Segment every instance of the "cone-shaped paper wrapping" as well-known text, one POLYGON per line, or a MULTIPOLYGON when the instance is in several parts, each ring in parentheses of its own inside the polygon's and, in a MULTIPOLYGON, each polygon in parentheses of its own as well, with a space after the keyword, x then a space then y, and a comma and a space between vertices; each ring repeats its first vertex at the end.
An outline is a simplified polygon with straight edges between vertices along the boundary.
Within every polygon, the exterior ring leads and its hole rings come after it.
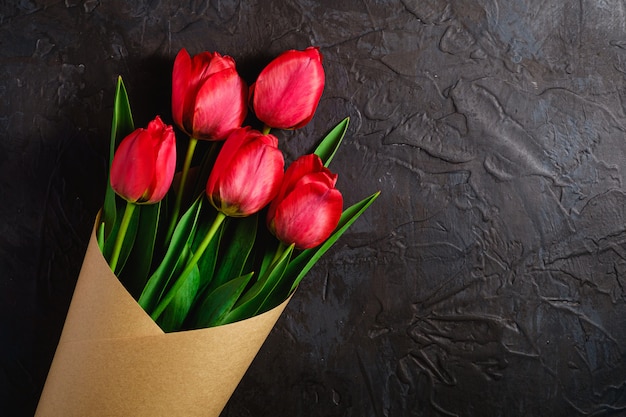
POLYGON ((285 307, 288 301, 261 315, 228 325, 204 329, 169 333, 164 333, 134 300, 111 271, 102 255, 92 234, 58 346, 37 408, 36 417, 86 417, 196 416, 209 417, 219 415, 285 307))

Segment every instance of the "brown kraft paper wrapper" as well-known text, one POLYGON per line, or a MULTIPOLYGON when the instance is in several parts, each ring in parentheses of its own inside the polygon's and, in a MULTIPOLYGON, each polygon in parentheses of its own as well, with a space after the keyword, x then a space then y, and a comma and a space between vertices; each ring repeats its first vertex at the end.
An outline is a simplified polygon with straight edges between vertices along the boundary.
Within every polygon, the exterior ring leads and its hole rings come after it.
POLYGON ((164 333, 129 294, 109 268, 98 247, 94 233, 92 233, 62 333, 36 412, 35 417, 97 417, 186 416, 218 417, 222 410, 287 304, 289 300, 261 315, 231 324, 198 330, 164 333))

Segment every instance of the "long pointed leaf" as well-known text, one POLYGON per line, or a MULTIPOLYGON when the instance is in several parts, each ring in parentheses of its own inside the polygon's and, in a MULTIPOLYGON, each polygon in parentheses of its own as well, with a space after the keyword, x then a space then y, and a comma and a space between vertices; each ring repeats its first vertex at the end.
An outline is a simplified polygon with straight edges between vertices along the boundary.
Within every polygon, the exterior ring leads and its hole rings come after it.
POLYGON ((174 297, 160 316, 157 322, 164 332, 168 332, 180 330, 182 325, 186 318, 190 310, 198 290, 200 279, 200 272, 196 265, 188 275, 184 283, 176 293, 174 297))
POLYGON ((114 102, 109 152, 109 161, 107 175, 107 181, 102 216, 102 220, 105 225, 104 237, 108 237, 117 222, 119 222, 121 217, 119 205, 116 201, 116 195, 111 187, 108 175, 115 151, 119 142, 123 138, 134 131, 134 125, 128 97, 122 78, 118 77, 114 102))
POLYGON ((253 276, 253 272, 233 279, 212 290, 209 295, 204 299, 196 313, 196 317, 194 317, 192 327, 195 328, 201 328, 214 326, 219 323, 235 304, 253 276))
POLYGON ((127 289, 136 300, 139 297, 147 281, 151 269, 155 246, 160 214, 161 203, 139 206, 140 212, 138 225, 133 247, 129 255, 119 276, 127 289))
POLYGON ((328 167, 341 143, 348 127, 349 121, 349 117, 347 117, 339 123, 336 127, 332 129, 329 133, 321 142, 315 150, 314 154, 318 155, 324 163, 324 166, 328 167))
MULTIPOLYGON (((216 235, 212 240, 197 264, 200 272, 200 281, 199 290, 195 301, 204 294, 207 288, 212 285, 215 268, 219 254, 219 248, 226 224, 229 219, 227 219, 220 227, 216 235)), ((214 210, 203 210, 200 214, 203 221, 199 223, 192 245, 192 250, 195 252, 208 232, 215 219, 217 212, 214 210)))
POLYGON ((293 284, 290 292, 293 292, 306 274, 322 256, 356 220, 376 199, 381 192, 377 192, 350 207, 343 212, 337 227, 331 236, 321 245, 315 248, 308 249, 300 253, 295 259, 290 262, 285 273, 286 279, 292 279, 293 284))
POLYGON ((248 257, 254 245, 257 230, 258 216, 259 215, 255 214, 244 218, 231 219, 231 227, 227 230, 230 238, 223 241, 221 246, 223 249, 220 257, 219 266, 215 273, 214 281, 211 284, 211 288, 217 288, 231 279, 241 276, 248 257))
POLYGON ((189 209, 184 213, 176 227, 167 251, 161 263, 152 275, 148 280, 138 302, 148 313, 156 306, 161 296, 174 272, 189 241, 192 237, 196 228, 198 216, 203 200, 200 196, 189 209))
POLYGON ((231 312, 228 313, 218 324, 223 324, 230 323, 251 317, 260 313, 268 298, 273 294, 275 289, 279 286, 289 262, 294 246, 290 245, 267 273, 252 286, 241 298, 237 303, 231 312))

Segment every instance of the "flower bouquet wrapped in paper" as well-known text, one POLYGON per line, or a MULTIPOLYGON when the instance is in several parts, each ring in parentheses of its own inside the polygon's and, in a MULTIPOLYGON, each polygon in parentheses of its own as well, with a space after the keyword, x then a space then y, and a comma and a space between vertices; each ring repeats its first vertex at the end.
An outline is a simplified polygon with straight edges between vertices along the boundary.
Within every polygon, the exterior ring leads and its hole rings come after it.
POLYGON ((37 410, 36 416, 218 416, 305 274, 377 197, 378 192, 345 209, 342 194, 335 186, 338 177, 327 168, 340 144, 349 123, 345 118, 325 136, 313 153, 299 157, 287 166, 272 129, 297 129, 311 121, 325 86, 320 50, 311 48, 283 52, 264 68, 249 88, 238 74, 232 57, 206 52, 193 56, 181 49, 173 67, 172 114, 174 125, 188 137, 186 154, 178 167, 175 130, 157 116, 144 128, 134 127, 129 102, 122 80, 118 79, 113 116, 109 178, 103 208, 98 214, 58 347, 37 410), (260 127, 242 126, 250 107, 260 127), (196 155, 199 148, 205 148, 205 154, 196 155))

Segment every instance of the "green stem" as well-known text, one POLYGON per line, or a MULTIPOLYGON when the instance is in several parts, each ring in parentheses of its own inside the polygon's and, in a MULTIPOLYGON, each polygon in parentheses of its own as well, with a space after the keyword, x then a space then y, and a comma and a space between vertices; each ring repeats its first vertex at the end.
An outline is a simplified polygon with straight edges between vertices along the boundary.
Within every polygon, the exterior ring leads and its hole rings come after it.
POLYGON ((113 250, 109 264, 111 269, 115 273, 119 272, 116 270, 124 240, 126 234, 136 205, 133 203, 127 201, 125 209, 121 223, 116 238, 114 245, 113 250))
POLYGON ((219 211, 211 227, 181 274, 168 292, 160 301, 151 314, 151 317, 156 321, 160 316, 172 300, 178 291, 185 282, 188 276, 196 265, 218 230, 220 226, 227 216, 219 211))
POLYGON ((271 130, 271 127, 266 125, 265 124, 262 130, 262 134, 265 135, 269 134, 271 130))
POLYGON ((166 236, 166 243, 170 241, 177 223, 182 204, 182 200, 186 186, 188 174, 196 147, 198 140, 192 137, 190 137, 184 162, 181 175, 181 179, 179 187, 179 191, 176 196, 175 203, 172 213, 169 227, 166 236))

